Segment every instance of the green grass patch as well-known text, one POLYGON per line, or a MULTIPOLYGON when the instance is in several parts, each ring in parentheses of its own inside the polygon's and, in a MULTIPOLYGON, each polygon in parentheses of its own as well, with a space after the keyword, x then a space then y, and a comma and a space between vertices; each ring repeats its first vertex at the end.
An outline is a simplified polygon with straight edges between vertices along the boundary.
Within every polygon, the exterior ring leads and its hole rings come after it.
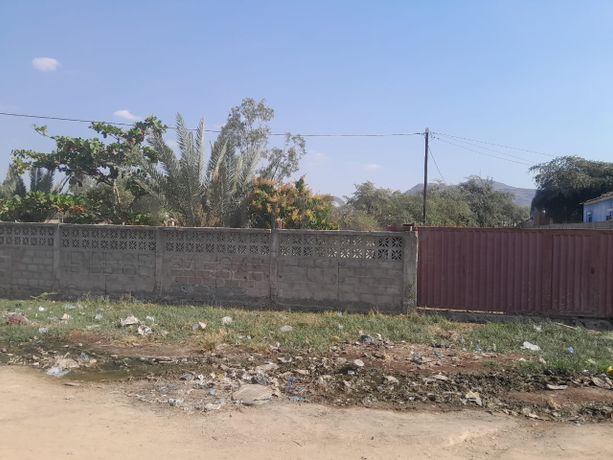
MULTIPOLYGON (((262 351, 277 342, 287 350, 297 353, 325 351, 337 343, 357 340, 361 334, 380 335, 391 341, 418 344, 447 344, 462 350, 518 354, 526 359, 517 363, 531 368, 546 368, 561 372, 602 372, 613 363, 613 334, 579 328, 571 329, 549 321, 521 321, 476 325, 450 321, 436 315, 419 315, 348 314, 332 312, 318 313, 235 309, 204 306, 183 306, 145 303, 133 300, 112 301, 102 298, 87 298, 71 302, 35 299, 23 301, 0 300, 0 345, 16 345, 33 340, 66 341, 74 334, 91 334, 102 340, 125 342, 130 341, 183 345, 187 347, 205 350, 224 344, 262 351), (150 336, 142 337, 137 334, 135 327, 119 327, 119 321, 132 314, 154 331, 150 336), (13 326, 5 324, 3 317, 10 312, 19 312, 33 322, 28 326, 13 326), (543 351, 533 352, 520 349, 524 340, 539 345, 543 351), (192 326, 198 322, 208 323, 205 331, 193 331, 192 326), (231 324, 222 324, 223 316, 230 316, 233 320, 231 324), (281 327, 287 325, 292 327, 292 332, 282 332, 281 327), (539 362, 539 356, 545 360, 546 364, 539 362), (574 353, 568 352, 568 347, 573 347, 574 353), (39 328, 47 328, 42 334, 39 328)), ((488 367, 496 368, 496 357, 489 358, 488 367)))

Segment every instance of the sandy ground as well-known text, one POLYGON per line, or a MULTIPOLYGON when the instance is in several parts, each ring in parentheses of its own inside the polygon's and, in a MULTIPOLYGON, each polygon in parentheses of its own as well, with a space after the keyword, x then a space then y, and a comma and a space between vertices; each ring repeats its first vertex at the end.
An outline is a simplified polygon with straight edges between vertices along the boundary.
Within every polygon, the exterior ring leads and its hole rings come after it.
POLYGON ((252 459, 320 459, 495 458, 513 459, 586 458, 613 458, 613 423, 578 426, 540 422, 467 410, 453 413, 376 411, 362 408, 343 410, 307 404, 273 403, 265 406, 212 414, 183 414, 179 409, 155 410, 150 406, 130 400, 122 391, 114 391, 112 386, 65 386, 62 382, 30 369, 14 367, 0 367, 0 459, 159 459, 163 458, 252 459))

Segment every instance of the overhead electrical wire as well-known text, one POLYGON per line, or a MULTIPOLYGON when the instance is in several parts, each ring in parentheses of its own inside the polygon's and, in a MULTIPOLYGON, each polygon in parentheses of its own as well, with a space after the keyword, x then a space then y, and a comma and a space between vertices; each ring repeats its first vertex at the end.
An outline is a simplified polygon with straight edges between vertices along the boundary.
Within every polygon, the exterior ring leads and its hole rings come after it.
POLYGON ((433 132, 433 134, 459 140, 476 143, 490 145, 507 149, 525 152, 528 153, 532 153, 553 158, 553 157, 561 156, 553 154, 534 150, 511 146, 503 144, 490 142, 474 138, 458 136, 453 135, 441 132, 433 132))
POLYGON ((532 166, 532 164, 524 161, 520 161, 505 157, 488 153, 483 152, 466 146, 465 145, 453 143, 439 137, 433 137, 434 139, 447 144, 464 149, 471 152, 490 157, 526 166, 532 166))
MULTIPOLYGON (((5 112, 0 112, 0 115, 5 116, 59 121, 83 123, 105 123, 118 126, 132 126, 133 123, 107 121, 102 121, 74 118, 60 117, 54 116, 25 114, 5 112)), ((400 132, 396 133, 300 133, 299 135, 303 137, 390 137, 407 136, 424 135, 420 132, 400 132)), ((285 136, 289 133, 284 133, 272 132, 270 136, 285 136)), ((205 132, 220 133, 222 130, 209 129, 205 129, 205 132)), ((173 126, 169 126, 168 129, 178 129, 173 126)), ((191 131, 195 131, 197 128, 187 128, 191 131)))
POLYGON ((444 183, 446 183, 446 180, 431 150, 431 146, 429 143, 428 148, 428 153, 434 164, 440 176, 444 183))
MULTIPOLYGON (((530 160, 499 150, 504 149, 512 150, 552 157, 556 155, 534 150, 511 146, 468 137, 458 136, 437 131, 431 131, 432 139, 478 154, 526 166, 533 166, 530 160), (481 150, 486 150, 493 153, 487 153, 481 150), (499 147, 495 149, 488 146, 499 147), (449 139, 456 141, 452 143, 449 139)), ((105 123, 117 126, 132 126, 133 123, 126 122, 104 121, 67 117, 6 112, 0 112, 0 116, 80 123, 105 123)), ((327 137, 331 138, 350 137, 398 137, 424 135, 424 132, 394 132, 390 133, 300 133, 299 135, 305 137, 327 137)), ((442 179, 445 180, 433 154, 429 147, 428 151, 442 179)), ((271 132, 270 136, 285 136, 289 133, 271 132)), ((205 132, 220 133, 220 129, 205 129, 205 132)), ((167 126, 171 129, 176 130, 176 126, 167 126)), ((197 128, 187 128, 194 132, 197 128)))
MULTIPOLYGON (((509 153, 504 151, 483 145, 467 143, 467 146, 481 151, 484 150, 488 152, 491 152, 495 154, 500 155, 511 158, 515 160, 528 163, 532 163, 532 160, 509 153)), ((432 135, 433 138, 438 138, 434 135, 432 135)), ((455 141, 458 142, 467 142, 465 141, 455 141)))

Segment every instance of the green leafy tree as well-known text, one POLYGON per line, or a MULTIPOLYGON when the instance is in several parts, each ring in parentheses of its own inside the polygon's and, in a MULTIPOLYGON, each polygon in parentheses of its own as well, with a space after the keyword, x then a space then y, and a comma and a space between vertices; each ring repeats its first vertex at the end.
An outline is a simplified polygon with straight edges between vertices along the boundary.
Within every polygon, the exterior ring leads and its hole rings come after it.
POLYGON ((358 211, 365 213, 373 217, 381 229, 391 225, 397 224, 417 222, 421 212, 421 206, 418 198, 396 190, 376 187, 371 181, 356 185, 356 189, 353 195, 347 198, 347 205, 358 211))
POLYGON ((462 183, 458 186, 470 208, 474 217, 474 223, 480 227, 504 227, 515 226, 527 220, 529 211, 514 204, 512 194, 496 191, 493 189, 493 180, 489 179, 485 179, 477 176, 472 176, 466 181, 462 183))
POLYGON ((157 118, 151 116, 145 120, 137 122, 130 128, 126 130, 110 124, 95 122, 89 126, 101 137, 85 138, 62 136, 49 136, 46 126, 36 127, 36 131, 54 141, 57 147, 50 153, 43 153, 30 150, 13 150, 14 162, 19 173, 32 168, 44 168, 49 171, 62 173, 69 184, 80 186, 88 177, 98 184, 104 184, 110 187, 117 205, 121 204, 121 197, 117 184, 120 179, 133 179, 141 174, 140 166, 145 158, 149 161, 156 161, 155 151, 144 143, 147 134, 164 132, 165 128, 157 118))
MULTIPOLYGON (((428 202, 427 225, 440 226, 475 226, 486 227, 515 226, 528 218, 528 210, 514 205, 512 195, 493 190, 493 181, 476 177, 472 177, 457 186, 434 186, 429 189, 428 202)), ((363 213, 373 218, 380 230, 392 225, 421 222, 422 212, 422 195, 409 194, 394 190, 379 188, 370 182, 356 185, 356 190, 352 196, 347 198, 347 204, 344 208, 350 208, 356 212, 363 213)), ((345 221, 342 227, 349 229, 350 221, 345 221)), ((346 209, 343 213, 350 215, 346 209)))
POLYGON ((532 203, 532 208, 545 212, 555 222, 563 223, 568 222, 582 222, 582 203, 607 192, 613 191, 613 163, 587 160, 576 156, 566 156, 556 158, 551 161, 534 166, 530 169, 535 175, 535 181, 537 185, 537 191, 532 203))
POLYGON ((352 206, 344 205, 337 208, 333 209, 332 216, 333 221, 339 229, 344 230, 367 231, 373 231, 378 230, 380 226, 375 217, 364 211, 355 209, 352 206))
POLYGON ((259 101, 249 98, 245 98, 240 105, 232 108, 228 117, 214 145, 213 150, 225 147, 229 159, 235 156, 249 155, 257 151, 259 158, 264 161, 258 172, 259 176, 282 183, 298 171, 300 161, 306 152, 306 146, 304 138, 299 135, 286 134, 283 147, 269 147, 269 140, 271 130, 269 124, 274 119, 274 110, 266 105, 263 100, 259 101))
POLYGON ((25 197, 27 191, 25 184, 19 172, 19 170, 12 162, 9 166, 6 177, 3 182, 0 186, 0 199, 9 199, 15 196, 25 197))
POLYGON ((54 218, 58 218, 62 220, 67 217, 72 218, 78 221, 86 212, 86 206, 82 197, 34 191, 35 192, 27 192, 23 197, 17 195, 7 200, 0 201, 0 220, 8 221, 27 222, 44 222, 54 218))
POLYGON ((332 199, 328 196, 313 194, 306 184, 303 177, 291 184, 279 184, 272 180, 260 178, 256 180, 249 202, 250 226, 258 228, 274 228, 278 226, 289 229, 310 229, 329 230, 338 228, 332 218, 332 199))

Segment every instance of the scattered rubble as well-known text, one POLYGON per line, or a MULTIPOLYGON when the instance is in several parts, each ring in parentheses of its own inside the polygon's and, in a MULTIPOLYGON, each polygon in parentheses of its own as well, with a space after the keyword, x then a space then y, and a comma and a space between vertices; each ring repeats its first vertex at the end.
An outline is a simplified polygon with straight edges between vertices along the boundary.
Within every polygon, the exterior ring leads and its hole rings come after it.
POLYGON ((5 323, 8 325, 26 326, 30 324, 31 324, 31 322, 28 318, 21 314, 17 313, 8 313, 5 317, 5 323))
MULTIPOLYGON (((474 344, 459 345, 439 343, 429 345, 394 343, 379 336, 360 333, 357 340, 335 344, 326 351, 307 351, 301 354, 293 353, 278 343, 272 343, 264 350, 253 350, 220 346, 208 352, 189 353, 184 356, 138 355, 140 348, 130 345, 128 356, 105 354, 95 350, 84 349, 81 345, 69 349, 43 350, 33 345, 28 354, 18 355, 2 350, 0 359, 11 364, 26 364, 46 370, 49 375, 60 377, 72 372, 76 378, 87 372, 110 371, 132 380, 125 388, 136 400, 186 411, 210 412, 230 409, 238 405, 254 405, 263 404, 276 398, 297 402, 307 401, 344 407, 358 405, 369 407, 403 409, 434 407, 442 408, 481 407, 485 410, 546 420, 569 421, 610 420, 613 416, 613 384, 607 373, 595 374, 559 375, 549 370, 536 372, 512 367, 521 353, 507 355, 492 353, 492 344, 483 345, 484 352, 474 353, 474 344)), ((132 316, 128 316, 134 333, 147 327, 132 316)), ((539 355, 526 359, 536 362, 539 355)))

